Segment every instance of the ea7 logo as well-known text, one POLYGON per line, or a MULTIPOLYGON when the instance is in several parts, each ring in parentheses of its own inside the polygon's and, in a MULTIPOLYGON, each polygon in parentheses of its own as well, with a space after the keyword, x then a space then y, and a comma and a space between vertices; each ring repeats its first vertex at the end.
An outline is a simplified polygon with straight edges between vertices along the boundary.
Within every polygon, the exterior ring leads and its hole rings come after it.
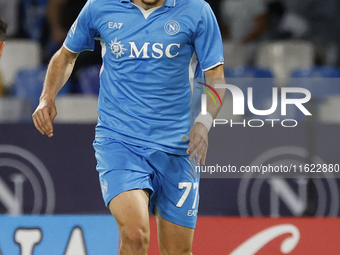
POLYGON ((123 23, 109 22, 108 23, 108 27, 112 29, 120 29, 123 25, 123 23))

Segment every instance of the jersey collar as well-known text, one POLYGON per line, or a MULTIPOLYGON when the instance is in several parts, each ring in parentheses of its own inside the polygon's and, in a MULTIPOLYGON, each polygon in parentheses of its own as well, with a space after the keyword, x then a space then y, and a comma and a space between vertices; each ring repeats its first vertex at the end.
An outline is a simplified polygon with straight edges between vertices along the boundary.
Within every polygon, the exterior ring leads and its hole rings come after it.
MULTIPOLYGON (((165 2, 163 6, 168 7, 172 7, 176 6, 176 0, 165 0, 165 2)), ((132 1, 130 0, 120 0, 121 3, 129 3, 132 1)))

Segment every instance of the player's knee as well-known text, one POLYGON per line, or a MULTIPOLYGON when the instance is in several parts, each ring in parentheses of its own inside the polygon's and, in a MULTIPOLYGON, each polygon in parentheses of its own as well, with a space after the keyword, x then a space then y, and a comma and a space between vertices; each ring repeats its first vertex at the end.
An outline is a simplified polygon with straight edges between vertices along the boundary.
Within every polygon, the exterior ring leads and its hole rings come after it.
POLYGON ((143 247, 147 247, 149 244, 149 233, 148 229, 137 226, 123 226, 121 230, 121 234, 122 244, 126 244, 141 248, 143 247))

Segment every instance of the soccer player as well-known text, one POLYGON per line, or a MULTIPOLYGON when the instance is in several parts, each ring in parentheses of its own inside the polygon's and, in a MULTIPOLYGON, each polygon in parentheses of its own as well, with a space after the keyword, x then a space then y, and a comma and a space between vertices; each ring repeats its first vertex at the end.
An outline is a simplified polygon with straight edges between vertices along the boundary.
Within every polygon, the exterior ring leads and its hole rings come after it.
POLYGON ((0 18, 0 59, 3 51, 3 49, 5 45, 5 38, 7 26, 7 23, 0 18))
MULTIPOLYGON (((33 114, 33 120, 36 127, 42 134, 51 137, 55 134, 52 123, 57 113, 54 101, 58 92, 69 77, 78 55, 83 50, 93 50, 95 39, 101 40, 103 63, 100 75, 101 84, 98 102, 99 115, 94 145, 102 193, 105 203, 115 218, 121 235, 120 254, 147 254, 150 233, 148 208, 156 214, 160 254, 191 254, 193 236, 197 218, 199 177, 194 171, 195 164, 205 164, 208 142, 208 132, 220 107, 209 96, 206 102, 207 112, 194 117, 190 116, 190 106, 197 105, 197 89, 191 88, 189 73, 199 77, 204 73, 208 85, 224 83, 222 42, 217 22, 209 5, 204 0, 89 0, 84 7, 71 28, 62 48, 53 57, 49 65, 38 107, 33 114), (190 118, 195 119, 190 124, 190 118)), ((221 89, 215 89, 223 99, 225 91, 221 89)))

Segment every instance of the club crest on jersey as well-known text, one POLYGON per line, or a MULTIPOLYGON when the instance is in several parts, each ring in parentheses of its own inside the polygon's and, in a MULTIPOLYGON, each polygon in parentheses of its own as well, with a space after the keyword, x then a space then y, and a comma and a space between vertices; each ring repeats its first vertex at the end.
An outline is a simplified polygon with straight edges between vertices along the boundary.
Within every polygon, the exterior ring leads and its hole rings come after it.
POLYGON ((165 32, 169 34, 169 35, 173 35, 177 34, 180 30, 180 25, 177 21, 171 20, 167 22, 166 23, 164 26, 165 32))
POLYGON ((116 37, 114 41, 111 40, 111 43, 109 45, 110 49, 112 52, 116 57, 117 58, 121 57, 124 53, 124 50, 128 50, 123 47, 125 45, 120 42, 122 41, 118 41, 116 37))

